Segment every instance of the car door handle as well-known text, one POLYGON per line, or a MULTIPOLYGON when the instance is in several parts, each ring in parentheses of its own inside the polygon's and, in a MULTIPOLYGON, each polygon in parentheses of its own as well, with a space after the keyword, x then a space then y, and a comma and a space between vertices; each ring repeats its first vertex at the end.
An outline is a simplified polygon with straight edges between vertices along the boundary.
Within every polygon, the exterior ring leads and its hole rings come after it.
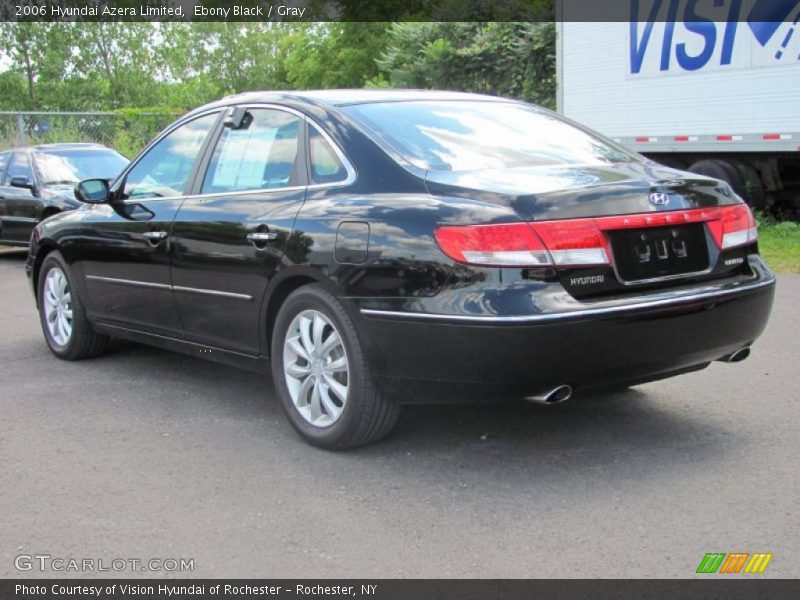
POLYGON ((255 232, 247 234, 246 239, 250 242, 254 244, 263 244, 273 240, 277 239, 278 234, 273 232, 255 232))
POLYGON ((162 240, 167 237, 168 233, 164 231, 151 231, 143 233, 143 237, 147 239, 150 243, 156 243, 162 240))

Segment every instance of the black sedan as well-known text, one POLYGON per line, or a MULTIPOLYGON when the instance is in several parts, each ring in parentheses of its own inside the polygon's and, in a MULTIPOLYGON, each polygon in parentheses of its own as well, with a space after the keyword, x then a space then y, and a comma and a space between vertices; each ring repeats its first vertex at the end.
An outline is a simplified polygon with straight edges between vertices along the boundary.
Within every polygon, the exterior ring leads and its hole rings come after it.
POLYGON ((102 145, 86 143, 48 144, 10 150, 0 153, 0 244, 19 246, 28 246, 33 228, 38 222, 60 212, 77 208, 80 204, 74 196, 74 187, 80 180, 91 178, 113 179, 120 173, 129 161, 119 153, 102 145))
POLYGON ((35 230, 27 264, 48 345, 57 356, 70 360, 97 356, 113 335, 257 370, 271 369, 276 393, 292 424, 309 443, 328 448, 345 448, 378 440, 392 428, 402 403, 517 397, 547 403, 564 401, 575 391, 632 385, 705 368, 713 361, 741 361, 768 321, 776 280, 758 254, 756 225, 748 207, 721 181, 660 166, 548 111, 512 100, 454 92, 354 91, 240 94, 197 109, 171 126, 135 159, 112 186, 102 179, 83 181, 76 190, 85 207, 44 221, 35 230))

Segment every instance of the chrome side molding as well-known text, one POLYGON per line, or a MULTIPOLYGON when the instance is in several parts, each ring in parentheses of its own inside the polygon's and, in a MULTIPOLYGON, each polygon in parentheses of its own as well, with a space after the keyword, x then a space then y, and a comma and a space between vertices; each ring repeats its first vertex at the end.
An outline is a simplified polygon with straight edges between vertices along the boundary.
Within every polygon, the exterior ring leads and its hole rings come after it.
POLYGON ((160 289, 167 291, 192 293, 251 301, 253 300, 253 296, 249 295, 218 290, 197 288, 182 286, 177 286, 152 282, 116 278, 92 275, 87 275, 85 279, 114 284, 153 288, 160 289))

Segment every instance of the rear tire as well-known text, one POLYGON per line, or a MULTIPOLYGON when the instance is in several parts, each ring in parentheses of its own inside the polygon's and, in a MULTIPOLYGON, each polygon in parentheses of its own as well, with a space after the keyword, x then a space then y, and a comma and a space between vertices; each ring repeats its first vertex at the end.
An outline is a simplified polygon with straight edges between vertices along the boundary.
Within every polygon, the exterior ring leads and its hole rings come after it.
POLYGON ((40 320, 46 342, 53 353, 60 358, 67 360, 78 360, 94 357, 103 353, 107 347, 109 338, 94 331, 87 317, 82 300, 71 278, 65 261, 59 252, 54 251, 46 256, 40 268, 37 290, 40 320))
POLYGON ((317 284, 302 286, 289 295, 279 310, 273 331, 271 347, 273 383, 281 404, 292 425, 308 443, 321 448, 339 450, 373 443, 386 436, 395 424, 399 415, 399 406, 382 395, 373 379, 354 325, 338 299, 317 284))

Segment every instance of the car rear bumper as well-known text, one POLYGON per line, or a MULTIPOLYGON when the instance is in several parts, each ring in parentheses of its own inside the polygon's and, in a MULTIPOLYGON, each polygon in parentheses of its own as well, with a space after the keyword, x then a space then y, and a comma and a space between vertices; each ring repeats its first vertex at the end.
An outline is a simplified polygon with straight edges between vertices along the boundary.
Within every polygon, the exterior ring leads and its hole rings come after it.
POLYGON ((479 314, 424 312, 424 301, 392 307, 387 303, 363 302, 358 308, 361 331, 375 370, 385 385, 402 389, 413 382, 427 382, 441 391, 452 388, 457 397, 470 390, 478 394, 535 394, 555 385, 568 384, 577 389, 645 382, 696 369, 751 344, 764 330, 772 307, 775 277, 757 255, 750 255, 750 275, 628 297, 582 303, 549 287, 542 288, 536 306, 540 310, 526 314, 479 314))

